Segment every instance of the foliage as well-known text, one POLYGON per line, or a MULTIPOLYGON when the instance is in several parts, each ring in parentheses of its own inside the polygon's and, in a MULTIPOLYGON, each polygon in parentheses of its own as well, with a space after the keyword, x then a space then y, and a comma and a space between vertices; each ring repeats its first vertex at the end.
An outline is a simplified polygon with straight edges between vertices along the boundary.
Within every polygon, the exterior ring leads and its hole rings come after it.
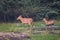
MULTIPOLYGON (((7 22, 9 22, 16 21, 17 16, 22 15, 24 17, 30 17, 34 19, 36 21, 37 21, 43 18, 44 17, 48 16, 49 19, 48 13, 50 16, 50 13, 55 13, 51 15, 54 15, 53 18, 56 18, 54 17, 58 18, 59 17, 60 19, 60 15, 57 14, 60 14, 60 0, 0 0, 0 18, 1 16, 0 21, 7 22), (58 17, 56 16, 55 15, 55 14, 59 16, 58 17), (2 18, 2 16, 3 16, 3 17, 2 18)), ((52 17, 51 16, 51 18, 52 18, 52 17)))

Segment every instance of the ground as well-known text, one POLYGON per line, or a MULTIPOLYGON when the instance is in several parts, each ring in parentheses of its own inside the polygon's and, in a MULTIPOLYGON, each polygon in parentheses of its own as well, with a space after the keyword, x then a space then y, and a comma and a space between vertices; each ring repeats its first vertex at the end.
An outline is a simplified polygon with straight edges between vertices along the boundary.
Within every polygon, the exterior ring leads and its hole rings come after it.
MULTIPOLYGON (((3 34, 3 33, 5 34, 5 33, 10 33, 10 32, 13 32, 14 33, 13 35, 17 33, 18 34, 18 32, 25 32, 26 31, 25 28, 29 28, 29 25, 25 26, 19 23, 0 23, 0 35, 1 33, 3 34), (6 32, 4 33, 4 32, 6 32), (22 28, 22 29, 21 28, 22 28)), ((43 35, 39 33, 36 33, 36 34, 31 34, 31 36, 30 36, 30 40, 60 40, 60 34, 57 34, 58 32, 60 32, 60 30, 57 30, 55 31, 56 34, 47 34, 47 35, 44 35, 44 32, 43 35)), ((32 27, 39 28, 42 27, 46 25, 44 24, 45 23, 40 21, 40 22, 34 22, 34 26, 32 27)), ((57 21, 55 22, 55 26, 60 26, 60 21, 57 21)), ((20 40, 15 37, 14 39, 16 39, 16 40, 20 40)), ((6 40, 10 40, 8 38, 5 38, 6 40)), ((3 38, 0 36, 0 38, 3 38)), ((34 32, 34 31, 33 31, 34 32)), ((3 36, 4 37, 4 36, 3 36)), ((9 36, 8 37, 9 37, 9 36)), ((19 37, 18 38, 19 38, 19 37)), ((12 38, 13 39, 13 38, 12 38)), ((3 40, 3 39, 2 40, 3 40)), ((25 40, 25 39, 24 39, 25 40)))
POLYGON ((26 34, 20 33, 8 32, 0 32, 0 40, 26 40, 30 38, 30 36, 26 34))

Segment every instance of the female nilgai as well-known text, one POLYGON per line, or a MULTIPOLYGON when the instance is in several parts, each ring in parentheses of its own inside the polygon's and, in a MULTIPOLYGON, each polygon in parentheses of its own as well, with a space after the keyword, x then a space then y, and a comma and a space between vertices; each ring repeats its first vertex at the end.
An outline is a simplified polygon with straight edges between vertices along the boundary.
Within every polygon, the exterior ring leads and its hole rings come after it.
POLYGON ((52 30, 54 29, 52 25, 54 25, 55 20, 51 19, 48 19, 44 18, 43 20, 45 23, 47 27, 47 29, 52 30))
POLYGON ((32 26, 33 24, 33 19, 31 18, 24 18, 21 16, 20 16, 16 19, 19 20, 23 23, 21 24, 29 24, 30 25, 30 29, 28 30, 27 31, 31 37, 32 26))

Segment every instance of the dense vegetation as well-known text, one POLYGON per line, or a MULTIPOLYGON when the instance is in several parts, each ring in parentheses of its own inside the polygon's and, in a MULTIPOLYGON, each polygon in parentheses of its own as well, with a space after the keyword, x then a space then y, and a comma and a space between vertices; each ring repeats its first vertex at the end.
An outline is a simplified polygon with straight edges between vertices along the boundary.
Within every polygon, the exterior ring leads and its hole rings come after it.
POLYGON ((24 17, 30 17, 34 19, 34 21, 38 21, 42 19, 44 17, 46 17, 50 19, 51 18, 55 18, 53 19, 60 18, 60 0, 0 0, 0 22, 16 22, 16 18, 20 15, 22 15, 24 17))

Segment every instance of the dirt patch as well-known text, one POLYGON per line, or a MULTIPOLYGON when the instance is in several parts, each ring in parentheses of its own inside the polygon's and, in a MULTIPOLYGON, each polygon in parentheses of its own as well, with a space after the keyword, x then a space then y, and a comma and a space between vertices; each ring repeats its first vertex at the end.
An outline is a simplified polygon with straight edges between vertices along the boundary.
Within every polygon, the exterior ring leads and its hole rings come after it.
POLYGON ((10 32, 0 32, 0 40, 26 40, 30 38, 30 36, 25 33, 24 35, 24 33, 20 33, 10 32))

